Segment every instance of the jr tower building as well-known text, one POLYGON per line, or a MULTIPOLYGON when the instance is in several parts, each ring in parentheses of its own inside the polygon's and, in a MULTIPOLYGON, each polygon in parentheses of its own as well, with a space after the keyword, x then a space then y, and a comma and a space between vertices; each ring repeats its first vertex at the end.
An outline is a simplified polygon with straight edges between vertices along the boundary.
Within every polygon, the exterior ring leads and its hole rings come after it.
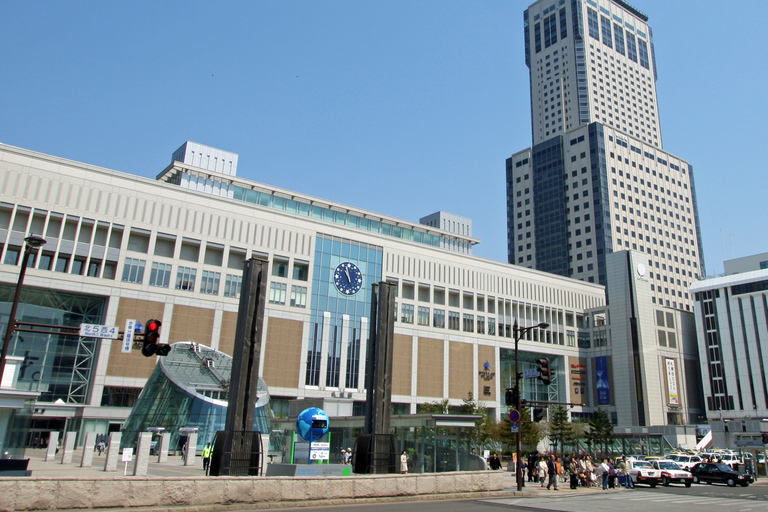
POLYGON ((652 304, 687 311, 693 309, 688 287, 704 270, 692 165, 663 149, 656 89, 657 76, 652 31, 646 15, 622 0, 540 0, 524 11, 525 61, 530 71, 532 146, 511 156, 506 162, 508 262, 596 283, 608 284, 606 255, 626 249, 647 255, 652 304))

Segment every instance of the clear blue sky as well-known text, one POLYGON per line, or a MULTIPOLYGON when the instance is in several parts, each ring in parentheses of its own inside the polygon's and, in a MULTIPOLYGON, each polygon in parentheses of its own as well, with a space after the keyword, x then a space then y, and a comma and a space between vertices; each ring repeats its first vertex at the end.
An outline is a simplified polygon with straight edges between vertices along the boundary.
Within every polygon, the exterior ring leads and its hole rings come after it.
MULTIPOLYGON (((278 1, 3 2, 0 38, 0 142, 152 178, 170 162, 171 153, 187 139, 240 154, 239 176, 412 221, 440 209, 473 218, 477 255, 506 262, 505 158, 531 144, 529 85, 522 40, 522 12, 531 2, 504 0, 278 1)), ((654 32, 658 72, 659 108, 664 148, 693 164, 708 274, 721 273, 723 260, 768 251, 766 200, 766 144, 768 7, 766 0, 636 0, 632 4, 649 15, 654 32)))

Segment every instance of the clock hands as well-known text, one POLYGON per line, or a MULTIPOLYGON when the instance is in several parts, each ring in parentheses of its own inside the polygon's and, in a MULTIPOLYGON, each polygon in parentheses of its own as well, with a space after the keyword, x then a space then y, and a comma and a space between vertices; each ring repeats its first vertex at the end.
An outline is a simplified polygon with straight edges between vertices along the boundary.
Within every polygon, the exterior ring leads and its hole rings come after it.
POLYGON ((352 283, 352 279, 351 279, 349 271, 347 267, 345 267, 344 270, 345 273, 349 283, 352 283))

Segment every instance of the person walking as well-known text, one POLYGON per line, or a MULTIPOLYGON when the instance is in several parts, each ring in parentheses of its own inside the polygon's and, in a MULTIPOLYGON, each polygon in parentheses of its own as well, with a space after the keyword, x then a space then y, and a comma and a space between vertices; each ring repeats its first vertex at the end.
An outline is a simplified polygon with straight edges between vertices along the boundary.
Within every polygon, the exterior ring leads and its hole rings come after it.
POLYGON ((502 465, 501 462, 496 453, 494 453, 489 459, 489 466, 491 470, 497 470, 501 469, 502 465))
POLYGON ((616 479, 617 475, 615 467, 612 461, 608 458, 607 462, 609 469, 609 477, 608 486, 611 490, 616 488, 616 479))
POLYGON ((403 450, 400 457, 400 464, 401 462, 400 473, 403 474, 407 474, 408 470, 408 456, 406 450, 403 450))
POLYGON ((548 491, 552 486, 556 492, 558 489, 558 478, 557 465, 558 463, 554 454, 551 454, 547 462, 547 468, 548 482, 547 487, 548 491))
POLYGON ((205 445, 202 451, 203 467, 206 473, 207 474, 213 450, 210 442, 205 445))
POLYGON ((538 458, 535 451, 529 455, 528 460, 528 482, 537 482, 537 468, 538 458))

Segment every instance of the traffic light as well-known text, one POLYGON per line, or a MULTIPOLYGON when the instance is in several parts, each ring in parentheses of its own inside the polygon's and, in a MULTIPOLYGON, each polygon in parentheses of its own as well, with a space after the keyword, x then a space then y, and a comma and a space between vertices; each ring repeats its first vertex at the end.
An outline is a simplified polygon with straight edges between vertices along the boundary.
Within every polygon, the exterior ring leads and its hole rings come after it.
POLYGON ((538 377, 544 385, 550 385, 552 378, 551 369, 549 363, 549 358, 542 358, 538 360, 540 376, 538 377))
POLYGON ((545 409, 541 407, 534 407, 532 410, 532 421, 535 422, 539 422, 544 418, 545 414, 545 409))
POLYGON ((158 342, 160 335, 159 330, 162 324, 159 320, 151 319, 146 322, 143 345, 141 352, 145 357, 150 357, 156 354, 159 355, 166 355, 170 350, 170 346, 166 344, 159 345, 158 342))
POLYGON ((765 444, 763 445, 768 444, 768 433, 762 433, 761 435, 762 443, 765 444))
POLYGON ((519 395, 517 386, 513 388, 506 389, 505 396, 505 405, 510 406, 516 407, 518 403, 519 395))

